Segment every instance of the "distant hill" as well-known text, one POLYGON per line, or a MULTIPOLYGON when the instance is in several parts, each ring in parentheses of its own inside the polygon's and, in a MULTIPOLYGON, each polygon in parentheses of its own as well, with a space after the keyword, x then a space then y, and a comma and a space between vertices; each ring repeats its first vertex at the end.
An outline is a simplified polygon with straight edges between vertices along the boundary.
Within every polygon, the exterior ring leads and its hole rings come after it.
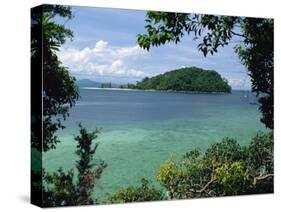
POLYGON ((166 91, 179 91, 202 92, 222 92, 229 93, 231 92, 231 88, 226 80, 221 77, 220 74, 213 70, 205 70, 200 68, 194 67, 190 67, 188 68, 182 68, 170 71, 150 78, 148 77, 144 78, 141 82, 137 82, 134 86, 130 85, 131 88, 140 89, 152 89, 166 91))
POLYGON ((94 81, 87 79, 80 79, 82 80, 77 80, 76 82, 79 87, 100 87, 102 83, 94 81))

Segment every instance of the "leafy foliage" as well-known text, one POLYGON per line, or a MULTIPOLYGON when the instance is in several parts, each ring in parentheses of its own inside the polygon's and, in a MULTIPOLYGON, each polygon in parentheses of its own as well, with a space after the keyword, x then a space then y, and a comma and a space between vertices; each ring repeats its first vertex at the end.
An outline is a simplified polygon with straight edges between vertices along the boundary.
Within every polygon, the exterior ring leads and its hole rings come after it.
POLYGON ((126 188, 122 188, 117 191, 109 196, 108 200, 112 203, 121 203, 134 202, 151 201, 155 201, 159 200, 163 198, 163 195, 161 191, 157 189, 150 185, 149 181, 145 179, 141 179, 141 185, 139 186, 130 186, 126 188))
POLYGON ((168 199, 172 199, 174 198, 175 188, 179 188, 180 187, 180 183, 183 178, 183 173, 179 166, 174 162, 169 160, 167 161, 161 165, 156 176, 158 181, 163 185, 168 187, 169 188, 168 191, 167 196, 168 194, 168 199))
POLYGON ((98 130, 91 132, 89 132, 79 124, 80 128, 80 135, 75 137, 75 139, 78 143, 76 153, 79 158, 76 162, 76 167, 78 171, 77 181, 75 178, 73 169, 66 172, 61 168, 56 172, 44 174, 43 201, 43 205, 46 207, 62 206, 69 205, 82 205, 93 204, 96 202, 92 197, 92 192, 94 188, 95 183, 100 177, 106 165, 104 161, 93 161, 93 157, 97 149, 98 145, 96 142, 93 146, 92 141, 96 139, 99 132, 98 130))
POLYGON ((220 166, 214 170, 214 180, 218 182, 217 183, 221 185, 226 196, 227 195, 236 195, 241 193, 243 194, 248 188, 251 183, 251 176, 246 170, 242 162, 238 161, 235 162, 231 163, 225 163, 220 166))
POLYGON ((58 129, 63 129, 62 121, 67 117, 69 108, 73 106, 78 97, 78 89, 75 83, 75 78, 70 76, 67 68, 63 66, 61 62, 57 59, 56 53, 60 46, 68 39, 72 39, 73 33, 63 25, 55 23, 54 18, 57 16, 67 21, 72 18, 72 15, 70 7, 55 5, 43 5, 31 9, 31 57, 32 97, 31 101, 32 109, 31 146, 32 146, 32 162, 31 171, 32 185, 31 198, 32 202, 38 205, 42 205, 42 153, 54 148, 59 141, 55 134, 58 129), (40 170, 38 171, 34 164, 40 164, 40 170), (36 152, 40 152, 40 157, 35 158, 36 152), (44 106, 42 109, 42 100, 44 106))
POLYGON ((98 143, 92 144, 92 140, 96 139, 99 132, 98 130, 91 132, 87 132, 87 130, 80 125, 80 136, 75 137, 75 139, 78 143, 76 153, 80 158, 76 163, 76 165, 78 172, 78 179, 79 195, 77 198, 78 204, 82 205, 89 204, 93 204, 94 202, 91 197, 91 193, 94 188, 95 180, 99 179, 106 165, 104 161, 93 161, 93 157, 98 147, 98 143))
POLYGON ((206 159, 210 159, 217 162, 217 163, 230 162, 237 161, 241 159, 245 158, 244 152, 242 147, 238 144, 236 140, 231 138, 226 137, 221 140, 223 141, 212 145, 211 148, 208 148, 205 153, 205 157, 206 159))
POLYGON ((244 21, 242 26, 243 34, 244 34, 243 45, 236 46, 236 50, 242 63, 247 67, 250 76, 252 80, 252 90, 260 95, 259 101, 260 103, 260 109, 263 115, 261 121, 269 128, 273 129, 273 124, 274 116, 273 118, 274 109, 273 105, 274 101, 274 62, 273 60, 274 56, 273 49, 274 23, 272 19, 257 19, 249 18, 244 21))
MULTIPOLYGON (((66 39, 72 39, 73 35, 72 31, 64 26, 57 24, 54 20, 55 16, 59 16, 66 19, 66 21, 73 18, 70 7, 55 5, 43 5, 40 10, 31 13, 32 17, 31 33, 31 61, 32 69, 39 69, 36 71, 40 72, 43 71, 43 133, 43 147, 40 140, 33 136, 32 141, 32 147, 37 148, 40 152, 42 148, 45 153, 50 149, 54 149, 59 140, 55 133, 59 129, 63 129, 62 120, 65 120, 68 115, 68 111, 75 103, 79 96, 78 92, 78 88, 75 83, 75 78, 69 75, 69 71, 58 59, 56 53, 61 45, 65 43, 66 39)), ((35 119, 37 120, 41 120, 41 114, 35 119)), ((34 136, 37 133, 33 133, 34 136)))
POLYGON ((44 173, 44 184, 42 193, 43 195, 43 206, 46 207, 51 207, 60 206, 71 205, 76 202, 76 189, 77 189, 74 182, 74 174, 73 170, 70 170, 66 172, 61 169, 63 168, 60 168, 57 172, 49 173, 44 173))
POLYGON ((195 14, 181 13, 159 12, 149 11, 146 16, 145 25, 147 33, 137 35, 137 41, 141 47, 148 50, 153 46, 159 46, 171 42, 177 43, 181 41, 182 37, 186 34, 192 36, 196 40, 202 38, 198 46, 198 50, 206 56, 218 52, 219 48, 227 45, 234 40, 240 43, 236 45, 235 50, 243 64, 247 67, 249 76, 251 77, 252 85, 252 91, 257 93, 259 97, 260 107, 262 114, 261 120, 268 128, 273 129, 273 54, 273 19, 252 18, 240 17, 222 16, 195 14))
POLYGON ((259 132, 253 139, 250 145, 246 147, 241 147, 235 139, 226 138, 220 143, 212 145, 204 154, 197 150, 188 152, 180 162, 169 161, 160 166, 157 175, 158 181, 165 187, 168 192, 168 199, 178 199, 198 197, 219 196, 244 194, 273 192, 273 132, 265 134, 259 132))
POLYGON ((146 77, 142 81, 137 83, 134 88, 139 89, 149 89, 162 90, 183 91, 206 92, 231 92, 231 88, 226 80, 222 79, 222 78, 216 71, 210 70, 206 70, 195 67, 191 67, 187 68, 183 68, 164 73, 150 78, 146 77))
POLYGON ((274 159, 273 155, 274 149, 273 136, 273 132, 267 134, 259 133, 254 137, 248 148, 248 151, 246 151, 247 164, 249 167, 253 167, 253 171, 258 175, 263 175, 267 173, 272 173, 273 171, 274 165, 273 163, 274 159))

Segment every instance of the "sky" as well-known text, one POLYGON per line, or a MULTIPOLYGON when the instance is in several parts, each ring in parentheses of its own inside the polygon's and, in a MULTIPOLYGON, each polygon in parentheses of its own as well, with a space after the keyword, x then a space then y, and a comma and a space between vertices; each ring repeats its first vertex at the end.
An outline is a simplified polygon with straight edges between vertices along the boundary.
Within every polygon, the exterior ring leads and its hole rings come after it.
POLYGON ((141 49, 137 44, 136 35, 145 33, 145 11, 101 8, 85 7, 72 7, 74 18, 68 21, 57 19, 56 21, 64 24, 74 32, 74 39, 65 43, 61 48, 58 55, 63 64, 68 67, 72 75, 79 79, 89 79, 99 82, 110 82, 118 84, 124 84, 136 82, 147 76, 152 76, 182 67, 196 66, 202 68, 219 72, 223 78, 226 78, 233 89, 250 89, 250 82, 246 68, 241 64, 233 48, 237 43, 237 41, 233 41, 227 46, 220 48, 217 54, 204 57, 202 53, 197 50, 198 42, 193 40, 187 34, 178 45, 170 43, 159 47, 153 47, 148 51, 141 49))

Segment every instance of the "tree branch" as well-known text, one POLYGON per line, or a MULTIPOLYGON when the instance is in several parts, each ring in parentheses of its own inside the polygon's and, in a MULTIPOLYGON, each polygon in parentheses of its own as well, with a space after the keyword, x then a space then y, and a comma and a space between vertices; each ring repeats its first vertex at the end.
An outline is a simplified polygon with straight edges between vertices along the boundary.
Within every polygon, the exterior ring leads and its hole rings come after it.
POLYGON ((213 184, 214 178, 213 180, 213 176, 210 181, 207 183, 205 185, 202 189, 198 190, 196 190, 196 192, 201 193, 205 191, 212 182, 213 184))
POLYGON ((256 177, 254 177, 253 185, 256 185, 257 181, 262 180, 263 180, 270 177, 274 177, 274 174, 269 174, 265 175, 256 177))
POLYGON ((234 35, 241 37, 242 37, 246 38, 247 37, 242 34, 237 33, 231 30, 230 32, 234 35))

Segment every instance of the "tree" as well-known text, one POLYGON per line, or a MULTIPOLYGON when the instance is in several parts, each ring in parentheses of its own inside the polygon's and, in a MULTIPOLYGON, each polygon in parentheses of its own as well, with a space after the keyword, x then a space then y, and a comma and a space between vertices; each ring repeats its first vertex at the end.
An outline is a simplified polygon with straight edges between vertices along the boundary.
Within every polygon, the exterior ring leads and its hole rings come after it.
MULTIPOLYGON (((79 97, 78 88, 75 82, 75 78, 70 76, 68 68, 64 66, 58 58, 56 54, 60 47, 64 44, 67 39, 72 39, 73 35, 72 31, 64 26, 66 24, 61 25, 55 22, 55 18, 58 17, 65 20, 65 23, 73 17, 70 7, 55 5, 43 5, 31 9, 31 70, 32 74, 31 95, 32 93, 31 104, 32 117, 31 132, 32 160, 31 167, 31 201, 36 204, 41 206, 43 203, 42 197, 48 199, 48 195, 44 189, 44 184, 42 183, 44 170, 42 166, 42 153, 55 148, 57 143, 61 141, 56 135, 57 130, 65 128, 62 123, 69 114, 68 111, 75 103, 79 97)), ((72 180, 71 172, 65 173, 60 170, 54 174, 53 180, 58 183, 54 183, 56 190, 61 190, 57 187, 63 185, 59 180, 66 181, 72 180)), ((60 192, 55 195, 61 196, 60 192)))
MULTIPOLYGON (((59 140, 55 133, 58 129, 63 129, 62 120, 65 120, 68 115, 68 111, 75 103, 79 96, 78 92, 78 88, 75 83, 75 78, 69 75, 69 71, 67 67, 63 66, 56 54, 60 47, 65 43, 66 39, 72 39, 73 35, 72 31, 64 26, 56 23, 54 19, 57 16, 64 19, 69 20, 73 17, 70 7, 55 5, 44 5, 34 9, 31 14, 31 64, 33 72, 43 72, 43 84, 42 89, 43 89, 41 97, 43 96, 43 113, 33 114, 33 119, 40 123, 42 122, 41 114, 43 117, 43 145, 36 134, 36 128, 33 128, 32 137, 32 146, 40 151, 42 150, 45 152, 50 149, 54 149, 59 140)), ((38 101, 36 98, 34 101, 38 101)))
POLYGON ((146 15, 146 24, 145 26, 147 33, 137 35, 137 41, 141 47, 148 50, 153 46, 159 46, 170 42, 179 43, 185 34, 193 36, 195 40, 202 39, 198 46, 198 50, 202 52, 206 56, 217 52, 219 48, 229 44, 234 38, 238 38, 240 43, 235 46, 235 51, 238 55, 241 61, 246 67, 252 82, 252 91, 258 94, 262 116, 261 121, 270 129, 274 129, 273 106, 273 55, 273 19, 253 18, 209 15, 205 15, 182 13, 158 12, 149 11, 146 15))
POLYGON ((80 124, 80 136, 75 137, 75 140, 78 142, 76 154, 80 157, 76 164, 78 171, 78 190, 79 196, 78 194, 77 200, 78 204, 82 205, 93 204, 95 201, 91 197, 91 193, 94 188, 95 179, 99 179, 102 173, 103 169, 107 166, 104 161, 93 161, 93 157, 98 147, 98 143, 95 143, 93 147, 92 140, 96 139, 99 132, 98 130, 90 133, 84 128, 80 124))
POLYGON ((106 165, 103 160, 93 160, 93 157, 98 147, 98 143, 93 144, 92 141, 96 139, 99 132, 98 129, 92 132, 88 132, 80 123, 80 135, 73 138, 78 142, 77 147, 76 154, 79 158, 76 162, 76 167, 78 174, 77 179, 75 179, 73 169, 65 171, 61 168, 56 172, 44 174, 43 203, 43 207, 49 207, 71 205, 85 205, 92 204, 96 203, 96 200, 92 198, 92 193, 96 180, 99 179, 106 165))
POLYGON ((194 150, 186 153, 182 159, 178 162, 172 161, 167 161, 160 166, 157 173, 157 179, 166 190, 168 199, 181 199, 199 197, 208 197, 234 195, 265 193, 273 193, 273 132, 267 133, 258 133, 252 140, 249 146, 241 147, 235 139, 226 138, 221 142, 213 145, 203 153, 198 150, 194 150))
POLYGON ((154 186, 151 186, 149 181, 145 179, 141 179, 141 185, 137 186, 130 186, 126 188, 121 188, 109 196, 108 199, 111 203, 121 203, 134 202, 153 201, 157 201, 163 199, 164 197, 161 190, 156 189, 154 186))

